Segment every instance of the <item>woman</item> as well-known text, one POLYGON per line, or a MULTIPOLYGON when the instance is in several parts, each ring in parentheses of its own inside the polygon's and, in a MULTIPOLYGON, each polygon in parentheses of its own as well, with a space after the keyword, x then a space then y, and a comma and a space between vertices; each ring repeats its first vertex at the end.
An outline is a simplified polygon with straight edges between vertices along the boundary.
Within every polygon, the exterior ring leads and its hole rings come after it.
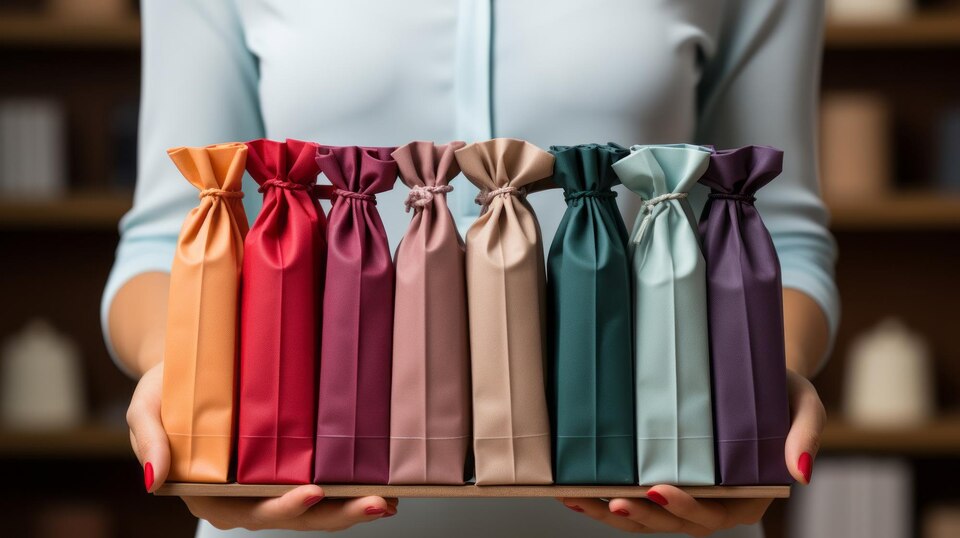
MULTIPOLYGON (((614 140, 624 144, 686 141, 728 147, 759 143, 781 147, 787 155, 782 176, 760 192, 757 204, 773 236, 782 263, 789 382, 793 421, 784 456, 791 473, 800 483, 808 483, 825 413, 809 378, 818 368, 838 322, 838 301, 832 275, 836 248, 826 228, 827 215, 816 191, 815 118, 823 3, 782 0, 603 0, 595 3, 572 0, 436 0, 323 2, 266 0, 143 0, 144 63, 139 178, 134 208, 121 223, 122 238, 101 308, 106 339, 120 366, 140 379, 128 412, 133 447, 144 467, 146 489, 153 492, 165 479, 170 459, 159 416, 168 274, 179 226, 197 196, 166 159, 165 148, 259 138, 296 138, 337 145, 398 145, 413 139, 474 141, 499 136, 523 138, 541 146, 614 140)), ((348 536, 614 536, 620 531, 685 533, 700 536, 727 529, 725 536, 755 536, 769 500, 696 500, 671 486, 656 486, 646 499, 561 499, 566 506, 606 525, 607 529, 548 500, 406 500, 402 517, 345 531, 348 536)), ((324 501, 321 487, 307 484, 275 499, 184 498, 192 513, 203 519, 198 536, 237 536, 233 528, 335 530, 396 515, 398 502, 377 497, 324 501)), ((400 189, 380 196, 379 208, 394 248, 407 224, 400 189)), ((548 245, 564 209, 561 192, 532 197, 548 245)), ((462 180, 448 198, 462 232, 476 216, 472 193, 462 180)), ((632 222, 639 208, 636 196, 618 197, 627 222, 632 222)), ((244 201, 251 220, 259 209, 259 196, 250 188, 244 201)), ((696 211, 701 210, 706 194, 701 188, 690 196, 696 211)))

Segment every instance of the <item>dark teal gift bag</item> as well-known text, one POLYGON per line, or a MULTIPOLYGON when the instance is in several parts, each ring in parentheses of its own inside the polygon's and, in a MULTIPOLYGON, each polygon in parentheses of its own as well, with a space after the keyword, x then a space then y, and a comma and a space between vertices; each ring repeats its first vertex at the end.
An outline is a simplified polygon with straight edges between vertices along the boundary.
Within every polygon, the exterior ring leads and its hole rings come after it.
POLYGON ((628 234, 611 189, 619 180, 610 165, 630 153, 619 145, 589 145, 549 148, 556 158, 553 182, 564 190, 567 207, 549 251, 547 266, 548 306, 548 358, 555 480, 557 484, 633 484, 636 479, 634 427, 630 270, 627 244, 628 234))

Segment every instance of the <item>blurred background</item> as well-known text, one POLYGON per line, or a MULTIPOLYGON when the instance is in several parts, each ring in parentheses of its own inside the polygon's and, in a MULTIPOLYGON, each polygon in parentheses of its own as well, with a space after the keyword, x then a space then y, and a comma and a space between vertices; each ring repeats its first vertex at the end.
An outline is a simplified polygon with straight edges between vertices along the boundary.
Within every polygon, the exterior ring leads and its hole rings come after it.
MULTIPOLYGON (((960 274, 960 5, 957 0, 828 0, 829 19, 824 48, 821 111, 823 188, 841 254, 837 276, 845 311, 833 358, 815 382, 831 414, 811 486, 773 507, 765 520, 769 537, 956 537, 960 535, 960 274)), ((98 311, 100 295, 117 243, 117 222, 130 205, 135 172, 140 33, 136 3, 126 0, 0 0, 0 298, 0 499, 0 535, 58 537, 192 537, 194 520, 177 499, 151 498, 143 493, 140 469, 129 448, 123 413, 134 384, 112 365, 102 345, 98 311)))

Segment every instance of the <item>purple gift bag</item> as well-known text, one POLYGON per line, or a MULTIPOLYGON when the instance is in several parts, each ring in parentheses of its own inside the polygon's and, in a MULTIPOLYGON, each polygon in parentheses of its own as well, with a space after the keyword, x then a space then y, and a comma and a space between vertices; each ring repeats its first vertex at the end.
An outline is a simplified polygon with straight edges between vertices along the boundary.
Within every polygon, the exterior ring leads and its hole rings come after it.
POLYGON ((738 149, 718 151, 711 157, 708 169, 699 181, 712 189, 700 220, 700 230, 706 260, 711 363, 715 403, 714 408, 717 467, 721 485, 787 484, 793 481, 785 464, 784 445, 790 422, 787 396, 780 264, 771 237, 754 205, 755 192, 781 173, 783 154, 779 149, 762 146, 747 146, 738 149))

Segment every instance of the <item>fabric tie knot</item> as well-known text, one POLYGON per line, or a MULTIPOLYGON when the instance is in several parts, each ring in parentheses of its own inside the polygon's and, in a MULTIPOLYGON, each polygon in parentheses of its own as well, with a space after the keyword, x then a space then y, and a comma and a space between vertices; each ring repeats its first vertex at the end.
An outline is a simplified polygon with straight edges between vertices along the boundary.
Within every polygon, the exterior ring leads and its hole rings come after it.
POLYGON ((515 194, 522 197, 525 196, 525 190, 516 188, 516 187, 507 186, 489 191, 481 191, 475 199, 475 203, 484 208, 488 207, 493 200, 498 196, 506 196, 515 194))
POLYGON ((647 229, 653 219, 653 211, 655 207, 663 202, 671 200, 678 200, 687 198, 688 193, 683 192, 679 193, 669 193, 657 196, 649 199, 641 200, 642 204, 641 210, 644 216, 641 222, 633 242, 637 244, 641 243, 644 237, 647 229))
POLYGON ((565 195, 564 200, 569 203, 569 202, 586 198, 608 199, 617 198, 617 193, 611 190, 603 191, 597 191, 585 190, 583 191, 575 191, 565 195))
POLYGON ((753 204, 756 200, 755 196, 749 194, 713 192, 707 196, 711 199, 721 199, 737 201, 749 204, 753 204))
POLYGON ((244 194, 242 191, 232 191, 219 188, 209 188, 203 189, 199 192, 199 198, 202 199, 209 196, 224 198, 232 198, 236 199, 243 198, 244 194))
POLYGON ((360 201, 370 202, 376 205, 376 199, 374 195, 355 192, 341 189, 338 188, 333 191, 334 196, 352 199, 360 201))
POLYGON ((683 192, 679 193, 669 193, 654 197, 647 200, 642 200, 642 210, 651 214, 655 206, 663 202, 671 200, 677 200, 687 198, 688 193, 683 192))
POLYGON ((409 212, 412 208, 416 211, 421 210, 432 202, 435 194, 442 193, 447 193, 452 191, 454 187, 447 185, 423 186, 412 186, 404 203, 406 212, 409 212))
POLYGON ((271 179, 266 181, 258 188, 258 192, 263 193, 269 188, 274 187, 290 190, 299 190, 304 191, 310 189, 310 185, 297 183, 290 181, 278 179, 271 179))

